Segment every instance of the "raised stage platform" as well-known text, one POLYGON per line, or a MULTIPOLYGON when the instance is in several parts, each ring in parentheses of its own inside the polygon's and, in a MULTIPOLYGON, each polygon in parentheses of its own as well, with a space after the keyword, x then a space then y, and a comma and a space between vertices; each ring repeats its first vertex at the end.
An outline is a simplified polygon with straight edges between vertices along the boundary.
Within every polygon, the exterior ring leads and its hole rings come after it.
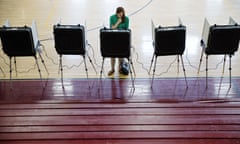
POLYGON ((239 91, 240 79, 235 77, 232 82, 232 86, 229 90, 228 78, 223 78, 222 83, 220 78, 210 78, 208 88, 206 88, 205 78, 188 78, 188 88, 186 87, 184 79, 155 79, 152 89, 150 86, 151 82, 149 79, 135 79, 135 89, 133 89, 131 81, 127 79, 103 79, 100 84, 97 78, 89 80, 90 89, 86 79, 65 79, 64 84, 65 88, 63 89, 60 80, 56 79, 43 80, 45 88, 42 88, 42 82, 39 80, 14 80, 10 82, 6 80, 0 82, 0 144, 38 144, 42 143, 57 144, 67 144, 71 143, 76 144, 82 143, 86 144, 108 144, 112 143, 121 144, 164 144, 211 144, 215 143, 228 144, 236 144, 240 142, 240 95, 239 91))

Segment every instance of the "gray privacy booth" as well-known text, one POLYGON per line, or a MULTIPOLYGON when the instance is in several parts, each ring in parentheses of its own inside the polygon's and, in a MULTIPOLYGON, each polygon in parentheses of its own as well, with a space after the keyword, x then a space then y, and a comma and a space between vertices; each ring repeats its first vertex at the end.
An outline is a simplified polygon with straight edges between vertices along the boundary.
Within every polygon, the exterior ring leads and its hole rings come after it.
POLYGON ((154 51, 150 66, 149 73, 150 73, 152 66, 152 65, 154 61, 153 73, 151 87, 152 87, 154 80, 155 73, 156 69, 157 59, 159 56, 166 56, 177 55, 178 63, 178 67, 179 65, 179 58, 181 59, 182 65, 182 69, 184 73, 185 83, 186 81, 186 85, 188 88, 188 84, 187 82, 185 69, 183 60, 182 56, 185 50, 186 30, 186 26, 182 25, 182 23, 180 19, 179 20, 179 25, 175 26, 161 26, 155 27, 155 26, 152 20, 152 31, 153 43, 154 51))
POLYGON ((47 72, 48 72, 45 64, 40 52, 39 53, 40 42, 38 38, 37 30, 35 22, 33 20, 32 26, 12 27, 10 25, 7 21, 4 26, 0 28, 0 35, 4 53, 9 57, 10 63, 10 81, 12 78, 12 58, 14 58, 15 70, 17 74, 17 70, 16 59, 18 57, 34 57, 38 70, 40 77, 41 81, 42 80, 42 76, 40 68, 38 62, 37 58, 37 54, 38 54, 47 72))
POLYGON ((103 68, 105 58, 115 57, 120 58, 126 58, 129 64, 129 69, 131 77, 133 89, 134 87, 134 81, 132 71, 134 69, 131 57, 131 31, 130 29, 124 30, 114 30, 106 28, 102 28, 101 30, 100 28, 100 46, 101 54, 103 58, 102 65, 100 73, 100 79, 102 78, 103 68))
POLYGON ((202 49, 200 61, 198 69, 198 73, 199 73, 202 61, 203 54, 207 55, 206 56, 206 88, 208 85, 208 57, 211 55, 223 55, 224 57, 223 69, 222 73, 224 72, 225 66, 226 56, 229 56, 229 74, 230 88, 231 86, 231 69, 232 71, 231 63, 231 59, 234 54, 238 49, 240 36, 240 25, 238 25, 230 16, 229 20, 229 24, 224 25, 220 25, 216 24, 210 25, 207 19, 205 19, 204 24, 202 35, 201 45, 202 49))
POLYGON ((65 55, 79 55, 83 57, 84 64, 87 80, 88 78, 88 71, 85 57, 88 56, 89 60, 93 67, 95 71, 96 71, 91 59, 90 58, 87 54, 86 45, 85 31, 85 27, 84 26, 79 24, 77 25, 66 25, 58 24, 53 26, 53 30, 55 43, 55 48, 60 57, 59 62, 59 67, 61 72, 61 76, 62 86, 64 89, 63 78, 63 73, 62 56, 65 55))

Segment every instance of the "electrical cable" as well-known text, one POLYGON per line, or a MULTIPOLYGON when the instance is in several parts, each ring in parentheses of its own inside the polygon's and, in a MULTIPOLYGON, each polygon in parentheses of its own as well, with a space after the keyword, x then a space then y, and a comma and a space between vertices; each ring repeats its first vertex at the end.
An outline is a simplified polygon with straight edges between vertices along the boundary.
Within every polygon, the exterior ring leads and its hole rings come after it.
POLYGON ((156 76, 160 76, 166 73, 168 73, 169 69, 171 68, 172 64, 176 62, 177 58, 177 56, 169 65, 166 71, 162 72, 159 74, 155 74, 156 76))
MULTIPOLYGON (((46 57, 54 64, 56 65, 60 65, 58 63, 54 61, 54 59, 49 56, 48 55, 46 49, 45 51, 45 46, 42 44, 39 45, 42 47, 42 48, 44 52, 46 57)), ((89 46, 92 51, 94 60, 94 62, 98 67, 102 67, 98 65, 95 58, 95 55, 92 45, 87 42, 86 41, 87 46, 89 46)), ((80 65, 84 62, 82 61, 79 63, 81 64, 69 66, 67 65, 63 65, 63 67, 67 67, 67 69, 71 69, 75 67, 80 67, 80 65)), ((44 41, 53 40, 53 38, 47 38, 49 39, 43 39, 39 41, 44 41)))
POLYGON ((94 61, 94 64, 101 68, 101 65, 98 64, 96 58, 95 57, 95 53, 93 47, 90 43, 87 42, 87 46, 89 46, 89 48, 90 48, 92 52, 92 56, 94 61))
MULTIPOLYGON (((81 62, 77 65, 73 65, 69 66, 67 65, 63 65, 63 67, 66 67, 68 69, 73 69, 74 67, 78 68, 82 65, 83 61, 84 60, 80 61, 81 62)), ((46 51, 44 47, 43 50, 45 52, 45 56, 50 60, 51 60, 53 64, 58 65, 60 65, 58 63, 54 61, 54 59, 48 56, 46 51)), ((42 43, 41 45, 43 46, 42 43)))
MULTIPOLYGON (((0 70, 3 74, 5 78, 5 74, 2 68, 1 67, 0 65, 0 70)), ((5 63, 5 60, 2 56, 1 54, 0 56, 4 61, 5 63)), ((2 46, 0 42, 0 49, 2 49, 2 46)))
MULTIPOLYGON (((42 47, 42 48, 44 52, 46 57, 51 61, 53 61, 51 62, 55 65, 60 65, 56 62, 55 62, 53 58, 49 57, 46 50, 45 51, 45 46, 42 44, 39 45, 42 47)), ((75 67, 78 68, 80 67, 83 62, 83 60, 77 65, 73 65, 69 66, 68 65, 64 65, 62 66, 68 68, 66 69, 71 69, 75 67)))
MULTIPOLYGON (((16 71, 19 73, 28 73, 36 68, 36 64, 32 67, 34 68, 31 68, 25 71, 16 71)), ((11 65, 7 63, 5 59, 5 58, 0 55, 0 56, 3 60, 4 63, 8 66, 9 66, 11 65)), ((2 49, 2 48, 1 47, 1 49, 2 49)))
POLYGON ((40 40, 38 41, 42 42, 50 40, 54 40, 53 39, 51 36, 50 38, 48 38, 40 40))
MULTIPOLYGON (((97 63, 97 61, 95 55, 94 49, 92 45, 89 43, 88 44, 88 40, 86 43, 89 48, 90 46, 91 52, 92 50, 92 55, 95 66, 96 64, 98 68, 99 67, 101 70, 101 65, 97 63)), ((105 71, 104 73, 104 69, 103 68, 103 73, 104 77, 107 77, 105 71)))
POLYGON ((35 70, 37 65, 36 62, 33 67, 34 68, 29 68, 28 70, 24 71, 17 71, 17 73, 29 73, 31 71, 35 70))
POLYGON ((216 64, 215 68, 207 68, 210 70, 214 70, 218 69, 219 65, 223 63, 224 59, 223 57, 222 60, 216 64))
POLYGON ((52 40, 53 40, 55 39, 51 37, 50 38, 40 39, 39 41, 41 46, 41 42, 52 40))
POLYGON ((87 32, 89 32, 100 29, 101 28, 103 28, 103 26, 98 26, 87 30, 87 32))
POLYGON ((10 65, 7 63, 5 58, 4 57, 3 58, 1 54, 0 57, 2 58, 4 63, 8 66, 10 65))
MULTIPOLYGON (((39 45, 42 47, 46 57, 54 64, 56 65, 60 65, 58 63, 54 61, 55 60, 48 56, 48 55, 45 49, 45 46, 42 44, 39 45)), ((93 57, 94 61, 94 64, 98 66, 99 67, 101 67, 99 64, 98 65, 95 57, 95 53, 93 48, 92 45, 87 42, 86 41, 86 45, 89 46, 92 52, 93 57)), ((82 62, 78 65, 73 65, 69 67, 70 66, 64 65, 64 67, 68 67, 68 69, 72 69, 74 67, 79 67, 82 63, 82 62)), ((48 39, 44 39, 40 40, 41 42, 44 41, 53 40, 53 38, 46 38, 48 39)))
POLYGON ((56 62, 55 62, 53 58, 49 57, 46 50, 45 51, 45 46, 42 44, 39 45, 42 47, 42 48, 44 52, 46 57, 55 65, 60 65, 56 62))
POLYGON ((136 57, 136 62, 141 65, 142 69, 146 71, 148 74, 148 70, 140 60, 139 62, 139 55, 136 50, 134 46, 132 46, 133 52, 135 53, 136 57))
MULTIPOLYGON (((188 49, 185 56, 188 63, 191 68, 192 66, 192 68, 197 70, 198 68, 196 66, 192 65, 188 57, 188 49)), ((201 69, 200 72, 202 71, 201 69)))
MULTIPOLYGON (((19 73, 28 73, 33 70, 36 69, 36 65, 35 63, 34 67, 29 69, 25 71, 16 71, 19 73)), ((4 61, 5 64, 9 66, 11 65, 7 63, 5 59, 1 56, 0 56, 4 61)))
MULTIPOLYGON (((192 67, 194 69, 198 70, 198 68, 196 66, 192 65, 188 57, 188 50, 186 50, 186 56, 185 56, 188 63, 190 67, 192 67)), ((223 63, 224 58, 222 58, 221 61, 216 64, 215 68, 208 68, 208 70, 217 70, 219 66, 219 65, 223 63)), ((200 72, 204 72, 205 70, 206 69, 202 69, 201 71, 200 69, 200 72)))
POLYGON ((71 69, 75 67, 78 68, 82 65, 83 61, 83 60, 77 65, 73 65, 69 66, 67 65, 63 65, 63 67, 65 67, 70 70, 71 69))

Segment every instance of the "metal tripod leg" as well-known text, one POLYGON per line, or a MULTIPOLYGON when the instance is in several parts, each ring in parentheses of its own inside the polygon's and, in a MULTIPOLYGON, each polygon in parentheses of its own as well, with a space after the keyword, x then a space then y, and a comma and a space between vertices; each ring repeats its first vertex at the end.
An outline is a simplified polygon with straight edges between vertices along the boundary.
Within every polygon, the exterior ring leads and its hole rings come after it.
POLYGON ((182 66, 182 67, 184 74, 186 86, 188 87, 188 84, 186 76, 186 71, 184 66, 184 62, 181 54, 180 58, 181 56, 182 66))
POLYGON ((102 63, 102 64, 100 72, 99 84, 97 85, 99 86, 98 89, 100 89, 100 84, 102 80, 103 69, 104 63, 105 58, 103 56, 102 63))
POLYGON ((11 89, 12 87, 12 57, 9 57, 10 63, 10 79, 11 89))
POLYGON ((224 56, 224 61, 223 65, 222 76, 224 73, 225 67, 226 57, 226 53, 224 56))
POLYGON ((204 49, 202 49, 200 60, 200 62, 198 68, 198 74, 199 74, 202 61, 202 60, 204 49))
POLYGON ((60 59, 59 66, 61 73, 61 78, 62 88, 64 88, 63 77, 63 72, 62 59, 62 55, 60 55, 60 57, 59 61, 60 59))
POLYGON ((231 69, 232 71, 231 63, 231 59, 232 55, 230 53, 229 58, 229 78, 230 84, 229 88, 231 88, 232 84, 231 79, 231 69))
POLYGON ((104 59, 103 57, 102 64, 100 72, 100 79, 102 79, 103 69, 105 57, 104 59))
POLYGON ((14 57, 14 62, 16 75, 17 77, 17 66, 16 61, 16 57, 14 57))
POLYGON ((88 71, 86 63, 85 55, 83 55, 83 57, 85 68, 86 75, 88 83, 88 84, 89 89, 90 87, 88 79, 88 71))
POLYGON ((43 89, 44 87, 44 83, 43 83, 41 71, 38 63, 37 58, 38 57, 34 56, 37 66, 40 77, 43 89))
POLYGON ((153 85, 154 78, 156 67, 157 60, 157 56, 155 56, 155 60, 154 64, 153 73, 151 85, 151 89, 153 85))
MULTIPOLYGON (((135 89, 134 81, 132 72, 131 67, 131 66, 130 67, 129 65, 130 75, 131 75, 132 87, 135 89)), ((132 65, 133 68, 133 65, 131 59, 128 59, 128 63, 131 63, 129 64, 132 65)))
POLYGON ((134 77, 136 77, 136 73, 133 65, 132 59, 128 59, 131 61, 129 61, 130 65, 130 68, 132 65, 133 74, 134 72, 134 77))
POLYGON ((92 61, 92 60, 88 54, 87 55, 89 60, 96 74, 97 74, 96 68, 95 67, 92 61))
MULTIPOLYGON (((179 63, 180 59, 179 61, 179 55, 177 55, 177 72, 179 75, 179 63)), ((181 56, 181 58, 182 58, 182 57, 181 56)))
POLYGON ((206 55, 206 89, 208 86, 208 55, 206 55))
POLYGON ((154 52, 151 60, 151 62, 150 67, 148 73, 150 76, 150 73, 154 59, 154 55, 155 57, 154 52))
POLYGON ((49 76, 49 73, 45 63, 40 53, 38 53, 42 63, 43 64, 46 71, 49 76))

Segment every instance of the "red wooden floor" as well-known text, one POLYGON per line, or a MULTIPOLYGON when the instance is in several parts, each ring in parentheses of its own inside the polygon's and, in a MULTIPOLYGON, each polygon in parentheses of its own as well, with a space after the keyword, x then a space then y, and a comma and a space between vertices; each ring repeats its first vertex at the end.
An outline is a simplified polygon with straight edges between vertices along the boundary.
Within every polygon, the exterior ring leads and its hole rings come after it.
POLYGON ((14 80, 10 83, 9 80, 0 81, 0 101, 21 101, 44 100, 104 100, 121 99, 132 100, 130 99, 139 100, 157 100, 164 101, 162 100, 173 101, 194 101, 205 100, 218 99, 225 100, 237 98, 240 98, 240 78, 236 77, 232 79, 232 86, 233 87, 229 88, 229 79, 227 78, 219 79, 221 78, 209 78, 208 82, 208 86, 206 89, 206 83, 205 78, 188 78, 188 87, 186 87, 185 79, 179 78, 173 78, 155 79, 151 89, 151 79, 137 79, 134 81, 135 89, 132 86, 131 79, 104 79, 100 82, 99 79, 91 79, 88 81, 85 79, 64 79, 64 90, 62 87, 61 81, 58 79, 54 79, 44 80, 42 84, 40 80, 14 80), (45 88, 41 87, 44 85, 45 88))
POLYGON ((0 81, 0 144, 38 144, 42 143, 55 144, 83 143, 90 144, 98 144, 102 143, 109 144, 113 143, 130 144, 134 143, 159 144, 228 144, 240 144, 240 107, 239 90, 240 78, 234 78, 232 88, 229 89, 228 80, 219 85, 220 80, 212 77, 206 90, 205 79, 197 78, 193 78, 188 80, 189 87, 187 89, 184 80, 180 79, 158 79, 155 81, 152 89, 150 87, 150 81, 147 79, 139 79, 135 80, 135 91, 131 86, 131 81, 127 80, 103 80, 100 85, 97 80, 90 80, 90 89, 85 79, 73 79, 65 80, 65 89, 62 89, 61 84, 59 80, 52 80, 44 81, 45 89, 42 89, 41 81, 35 80, 17 80, 10 83, 7 81, 0 81))

